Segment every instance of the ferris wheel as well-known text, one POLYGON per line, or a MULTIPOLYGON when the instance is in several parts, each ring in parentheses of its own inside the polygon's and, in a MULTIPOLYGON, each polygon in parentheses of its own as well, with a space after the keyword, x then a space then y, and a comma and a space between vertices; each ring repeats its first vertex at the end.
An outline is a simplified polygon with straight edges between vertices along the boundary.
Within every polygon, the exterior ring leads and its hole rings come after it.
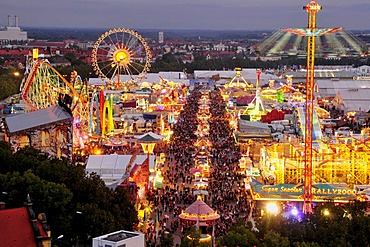
POLYGON ((143 76, 149 71, 152 56, 148 45, 144 38, 135 31, 122 28, 117 28, 108 31, 101 35, 94 45, 92 53, 92 65, 96 73, 100 78, 108 80, 111 83, 115 82, 120 83, 120 75, 124 74, 129 76, 129 80, 134 81, 140 81, 143 76))

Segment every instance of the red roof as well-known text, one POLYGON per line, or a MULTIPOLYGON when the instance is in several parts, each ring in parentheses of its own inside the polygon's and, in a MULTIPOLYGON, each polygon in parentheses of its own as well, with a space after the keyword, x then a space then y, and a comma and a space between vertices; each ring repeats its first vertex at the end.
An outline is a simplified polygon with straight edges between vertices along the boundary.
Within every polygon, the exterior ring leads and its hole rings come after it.
POLYGON ((27 55, 29 54, 29 50, 23 50, 13 49, 15 50, 7 49, 1 49, 0 51, 0 55, 27 55))
POLYGON ((211 208, 203 201, 199 198, 196 201, 187 208, 186 207, 185 213, 192 214, 202 215, 203 214, 213 214, 214 212, 215 211, 211 208))
POLYGON ((0 210, 0 224, 1 228, 0 235, 0 246, 25 247, 35 247, 36 243, 35 238, 27 208, 23 207, 21 208, 16 208, 12 209, 0 210))
POLYGON ((39 41, 32 41, 27 44, 27 46, 34 47, 65 47, 65 43, 63 42, 55 42, 39 41))
POLYGON ((223 55, 235 55, 236 53, 237 52, 227 51, 219 51, 218 54, 223 55))
POLYGON ((188 43, 182 40, 166 40, 162 43, 169 45, 182 45, 188 43))

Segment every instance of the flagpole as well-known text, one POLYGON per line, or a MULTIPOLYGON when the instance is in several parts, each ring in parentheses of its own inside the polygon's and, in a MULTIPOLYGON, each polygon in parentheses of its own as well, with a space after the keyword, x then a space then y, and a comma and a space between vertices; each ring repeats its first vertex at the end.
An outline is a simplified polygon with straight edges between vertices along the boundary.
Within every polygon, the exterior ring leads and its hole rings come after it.
POLYGON ((214 247, 214 241, 215 243, 214 239, 215 241, 214 237, 215 239, 214 235, 215 227, 215 223, 213 223, 212 228, 212 242, 211 246, 214 247))

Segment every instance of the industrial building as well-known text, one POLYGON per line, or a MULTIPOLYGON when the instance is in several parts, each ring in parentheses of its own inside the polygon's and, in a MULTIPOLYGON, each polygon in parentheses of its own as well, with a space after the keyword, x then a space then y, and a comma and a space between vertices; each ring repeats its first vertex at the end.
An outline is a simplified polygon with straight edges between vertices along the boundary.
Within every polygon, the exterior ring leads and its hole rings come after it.
POLYGON ((14 16, 14 21, 12 21, 12 17, 8 14, 8 19, 7 26, 3 28, 0 29, 0 46, 2 47, 7 45, 16 44, 20 43, 25 42, 28 40, 26 31, 22 31, 19 26, 19 20, 18 16, 14 16))

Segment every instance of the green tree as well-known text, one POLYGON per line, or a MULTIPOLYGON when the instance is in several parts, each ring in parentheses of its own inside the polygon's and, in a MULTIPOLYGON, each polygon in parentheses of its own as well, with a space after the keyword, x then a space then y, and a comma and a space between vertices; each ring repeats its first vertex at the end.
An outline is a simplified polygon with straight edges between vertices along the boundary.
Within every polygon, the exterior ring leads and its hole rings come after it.
POLYGON ((209 243, 201 242, 200 241, 201 236, 201 232, 200 230, 196 230, 196 226, 195 225, 191 227, 186 231, 185 232, 181 241, 181 247, 209 247, 210 245, 209 243))
POLYGON ((49 223, 53 223, 51 229, 56 232, 64 231, 64 235, 71 226, 69 221, 70 217, 63 217, 68 215, 72 198, 72 194, 64 185, 46 181, 39 178, 29 170, 22 174, 18 172, 12 172, 5 174, 0 174, 0 187, 8 193, 6 204, 10 207, 22 207, 28 193, 30 195, 33 203, 34 211, 38 213, 46 213, 49 223))
POLYGON ((349 223, 350 219, 345 217, 345 211, 343 208, 336 206, 332 203, 326 203, 316 207, 313 214, 307 218, 305 241, 314 242, 318 243, 322 246, 347 246, 348 228, 349 223))
POLYGON ((93 70, 92 66, 90 64, 86 64, 81 61, 79 64, 75 64, 70 66, 58 66, 54 68, 62 75, 65 75, 67 80, 70 81, 70 76, 72 71, 77 71, 77 73, 81 78, 83 81, 88 80, 88 79, 93 77, 97 77, 97 76, 93 70))
POLYGON ((2 100, 14 94, 19 93, 19 89, 22 81, 23 76, 21 72, 19 71, 14 67, 4 69, 0 70, 0 100, 2 100))
POLYGON ((297 242, 293 243, 293 246, 296 247, 320 247, 320 245, 316 243, 310 242, 297 242))
POLYGON ((349 227, 348 232, 350 233, 347 239, 352 246, 370 246, 370 234, 369 236, 370 228, 370 219, 368 216, 362 215, 353 215, 349 223, 349 227))
POLYGON ((269 247, 289 247, 290 245, 290 243, 287 237, 282 237, 279 233, 272 231, 270 231, 264 235, 264 240, 263 238, 264 246, 269 247))
POLYGON ((160 239, 160 245, 158 246, 163 247, 173 247, 174 238, 173 234, 169 233, 167 234, 162 234, 161 238, 160 239))
POLYGON ((35 149, 29 147, 21 149, 12 156, 9 144, 0 142, 0 158, 2 158, 0 165, 0 188, 8 193, 7 200, 8 207, 18 207, 22 206, 28 193, 29 193, 34 204, 34 212, 45 212, 51 227, 53 236, 64 235, 64 239, 69 239, 74 243, 78 240, 84 242, 88 240, 90 236, 96 236, 123 229, 132 230, 138 222, 137 216, 137 212, 129 195, 125 189, 121 188, 114 190, 107 188, 102 180, 97 175, 93 175, 86 176, 83 167, 74 165, 65 160, 51 159, 46 155, 35 149))
POLYGON ((270 231, 274 231, 280 233, 283 231, 283 226, 286 227, 289 223, 286 218, 284 218, 281 214, 275 215, 270 214, 266 214, 266 215, 256 222, 257 223, 257 227, 259 230, 259 232, 255 234, 260 238, 263 238, 265 234, 269 232, 270 231))
POLYGON ((228 233, 220 239, 218 241, 221 246, 234 247, 238 247, 261 246, 260 242, 255 235, 255 234, 245 227, 244 225, 240 224, 236 224, 236 225, 232 227, 228 233))

